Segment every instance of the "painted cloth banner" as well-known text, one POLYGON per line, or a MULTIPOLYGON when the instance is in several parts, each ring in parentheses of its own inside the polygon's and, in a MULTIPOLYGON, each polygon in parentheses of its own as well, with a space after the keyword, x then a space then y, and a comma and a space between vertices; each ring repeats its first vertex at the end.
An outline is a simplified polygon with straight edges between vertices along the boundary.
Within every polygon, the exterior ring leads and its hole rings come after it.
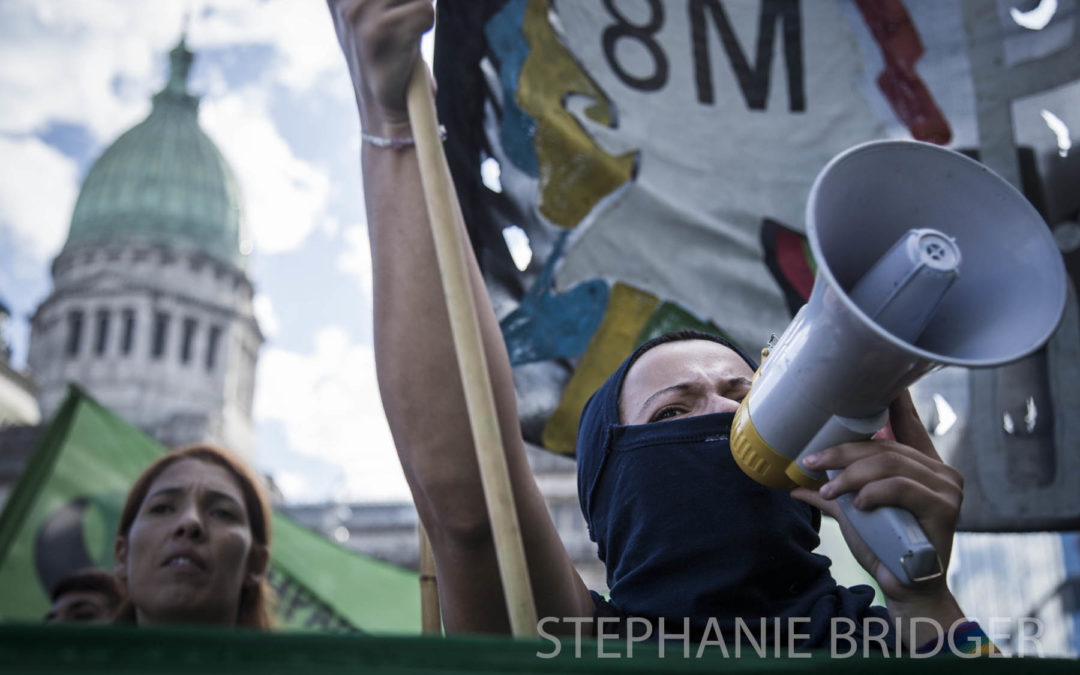
MULTIPOLYGON (((440 117, 448 128, 447 151, 473 241, 498 312, 515 371, 524 434, 529 442, 572 455, 580 411, 586 399, 636 344, 678 327, 703 327, 726 335, 752 353, 781 333, 812 287, 815 269, 805 241, 804 211, 811 183, 830 158, 855 144, 881 138, 912 138, 948 146, 981 160, 1024 192, 1054 230, 1074 285, 1080 280, 1080 151, 1072 147, 1080 133, 1080 20, 1076 0, 739 0, 449 0, 439 3, 435 53, 440 117), (506 243, 528 238, 529 252, 506 243)), ((969 479, 961 526, 975 531, 1080 528, 1080 419, 1067 413, 1080 409, 1080 322, 1072 287, 1065 319, 1050 346, 1018 364, 990 371, 943 370, 922 381, 914 394, 940 452, 969 479)))
MULTIPOLYGON (((113 541, 127 490, 146 467, 166 452, 165 448, 97 403, 74 386, 31 457, 0 516, 0 621, 40 621, 49 607, 48 591, 61 577, 85 567, 113 568, 113 541)), ((351 552, 277 513, 273 514, 270 583, 278 597, 278 620, 282 629, 335 632, 420 633, 419 583, 415 573, 351 552)))

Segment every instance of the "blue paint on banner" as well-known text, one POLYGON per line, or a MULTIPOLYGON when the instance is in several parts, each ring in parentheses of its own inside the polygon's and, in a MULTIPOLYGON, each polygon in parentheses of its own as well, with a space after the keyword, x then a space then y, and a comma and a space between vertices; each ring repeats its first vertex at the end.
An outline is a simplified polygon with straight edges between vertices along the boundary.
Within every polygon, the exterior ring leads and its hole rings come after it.
POLYGON ((584 353, 604 314, 608 302, 609 290, 607 283, 600 279, 585 281, 558 295, 550 293, 555 263, 561 258, 569 232, 563 232, 536 281, 523 298, 520 306, 499 322, 512 364, 516 366, 528 363, 577 356, 584 353))
POLYGON ((499 68, 500 82, 503 93, 502 121, 500 131, 500 142, 506 155, 517 168, 532 177, 538 177, 538 161, 533 144, 533 135, 536 125, 535 120, 517 105, 516 93, 521 71, 529 52, 529 46, 521 30, 528 0, 509 0, 501 10, 492 16, 485 26, 484 31, 490 48, 500 60, 499 68))

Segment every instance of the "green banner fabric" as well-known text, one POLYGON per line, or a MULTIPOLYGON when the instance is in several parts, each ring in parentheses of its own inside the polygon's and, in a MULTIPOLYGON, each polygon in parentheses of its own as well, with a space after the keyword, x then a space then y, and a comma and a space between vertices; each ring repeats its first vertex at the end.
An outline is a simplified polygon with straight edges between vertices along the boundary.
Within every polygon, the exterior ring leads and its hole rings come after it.
POLYGON ((707 650, 699 659, 693 649, 687 659, 679 649, 661 656, 655 644, 636 643, 631 654, 613 644, 581 641, 577 653, 570 639, 554 657, 552 642, 476 636, 444 638, 424 637, 351 636, 305 633, 269 635, 249 630, 138 628, 128 626, 82 627, 70 625, 47 626, 0 625, 0 663, 6 673, 77 673, 81 675, 164 674, 268 674, 327 675, 365 673, 515 673, 733 673, 851 673, 949 675, 1036 672, 1040 675, 1075 674, 1078 665, 1075 660, 938 656, 923 659, 871 657, 832 658, 825 652, 806 654, 806 658, 776 658, 745 653, 738 658, 707 650))
MULTIPOLYGON (((165 448, 109 411, 74 386, 28 462, 0 518, 0 621, 31 621, 40 619, 48 609, 47 590, 66 573, 87 567, 113 568, 113 537, 127 490, 146 466, 166 452, 165 448)), ((349 551, 276 512, 273 517, 270 581, 278 596, 278 621, 283 629, 337 632, 420 633, 420 609, 417 574, 349 551)))

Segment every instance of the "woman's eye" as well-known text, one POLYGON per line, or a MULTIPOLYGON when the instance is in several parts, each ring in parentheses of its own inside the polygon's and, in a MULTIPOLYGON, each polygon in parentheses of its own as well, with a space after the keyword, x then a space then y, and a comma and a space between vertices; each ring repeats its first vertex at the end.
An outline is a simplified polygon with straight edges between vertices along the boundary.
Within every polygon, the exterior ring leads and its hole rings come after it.
POLYGON ((752 382, 743 378, 741 378, 730 397, 734 400, 741 402, 749 393, 752 387, 752 382))
POLYGON ((161 514, 166 513, 170 510, 170 506, 166 503, 159 503, 149 506, 148 512, 152 514, 161 514))
POLYGON ((676 416, 683 412, 681 408, 674 406, 667 406, 659 410, 650 418, 649 422, 656 422, 671 418, 676 416))
POLYGON ((235 513, 227 509, 221 508, 216 508, 211 511, 211 515, 217 518, 227 520, 234 521, 238 519, 235 513))

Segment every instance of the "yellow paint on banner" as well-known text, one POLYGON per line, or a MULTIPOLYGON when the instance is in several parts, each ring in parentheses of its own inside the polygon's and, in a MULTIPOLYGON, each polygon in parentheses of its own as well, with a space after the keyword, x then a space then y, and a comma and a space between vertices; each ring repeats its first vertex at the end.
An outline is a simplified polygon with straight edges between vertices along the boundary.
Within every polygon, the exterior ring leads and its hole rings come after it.
POLYGON ((554 452, 569 455, 574 454, 581 411, 588 399, 618 367, 634 348, 639 334, 660 303, 656 296, 622 283, 616 283, 613 287, 605 314, 580 363, 564 390, 560 403, 545 425, 541 437, 544 447, 554 452))
POLYGON ((530 0, 525 13, 522 30, 531 48, 521 71, 517 91, 517 104, 532 116, 537 125, 533 140, 538 163, 541 213, 554 224, 567 228, 576 227, 598 202, 631 179, 636 153, 632 152, 618 157, 607 154, 589 136, 574 117, 563 106, 563 101, 571 94, 585 96, 594 102, 584 111, 588 118, 600 124, 611 126, 613 117, 606 97, 559 41, 548 21, 548 0, 530 0))

